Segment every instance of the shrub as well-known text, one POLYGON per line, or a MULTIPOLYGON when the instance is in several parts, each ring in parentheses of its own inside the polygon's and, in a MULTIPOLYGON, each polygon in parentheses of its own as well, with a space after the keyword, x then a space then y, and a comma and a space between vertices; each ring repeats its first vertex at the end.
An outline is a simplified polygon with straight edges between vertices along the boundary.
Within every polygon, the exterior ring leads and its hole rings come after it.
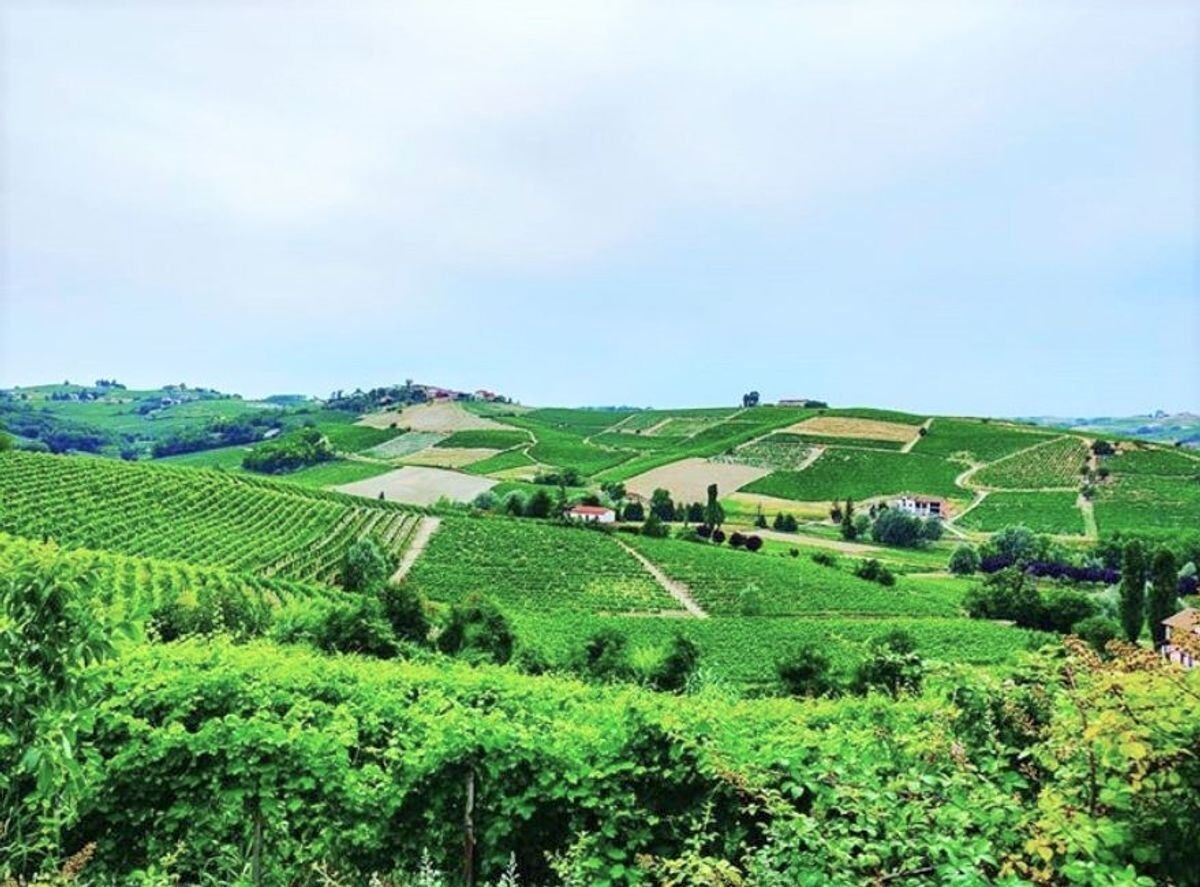
POLYGON ((756 535, 751 535, 746 537, 745 544, 746 550, 753 553, 758 551, 762 548, 763 544, 762 538, 756 535))
POLYGON ((625 507, 622 517, 624 521, 642 522, 645 518, 645 510, 641 503, 637 502, 629 502, 625 507))
POLYGON ((718 528, 713 530, 710 537, 712 542, 719 545, 723 543, 726 539, 726 535, 724 531, 718 528))
POLYGON ((397 651, 396 637, 384 615, 382 606, 376 598, 367 595, 347 594, 341 599, 326 605, 314 606, 277 621, 272 633, 276 640, 285 643, 308 643, 324 652, 355 653, 386 659, 394 657, 397 651))
POLYGON ((572 663, 573 670, 587 678, 600 681, 627 680, 632 676, 632 669, 629 662, 628 640, 625 634, 617 629, 612 627, 599 629, 586 640, 581 650, 572 663))
POLYGON ((1097 615, 1097 607, 1088 596, 1072 590, 1043 595, 1040 618, 1034 627, 1063 634, 1070 633, 1076 624, 1097 615))
POLYGON ((262 444, 249 451, 243 459, 242 467, 249 471, 273 474, 289 472, 303 467, 334 459, 335 454, 329 441, 318 429, 309 427, 282 437, 274 441, 262 444))
POLYGON ((360 591, 383 581, 388 577, 392 566, 389 560, 373 539, 363 538, 350 545, 345 554, 341 574, 342 586, 351 591, 360 591))
POLYGON ((548 492, 544 490, 539 489, 532 494, 525 506, 524 512, 525 516, 533 518, 545 518, 549 516, 551 511, 552 501, 548 492))
POLYGON ((661 519, 658 514, 652 511, 647 517, 641 528, 641 535, 652 538, 665 538, 670 534, 670 529, 661 519))
POLYGON ((796 519, 791 513, 778 512, 775 517, 772 524, 773 529, 784 532, 796 532, 798 528, 798 524, 796 519))
POLYGON ((390 625, 397 639, 423 645, 428 642, 431 625, 425 610, 425 604, 420 595, 406 585, 385 585, 378 592, 384 616, 390 625))
POLYGON ((741 532, 733 531, 729 537, 729 542, 730 546, 736 549, 745 546, 746 538, 741 532))
POLYGON ((777 662, 776 671, 784 691, 791 696, 815 697, 835 692, 836 684, 831 674, 829 658, 815 646, 806 645, 795 649, 777 662))
POLYGON ((1104 653, 1108 642, 1118 638, 1121 633, 1121 626, 1117 621, 1108 617, 1096 615, 1081 620, 1073 626, 1072 632, 1085 641, 1095 650, 1099 653, 1104 653))
MULTIPOLYGON (((823 551, 818 551, 811 555, 812 561, 820 565, 828 567, 836 567, 838 562, 837 556, 831 552, 823 551)), ((797 551, 795 548, 791 551, 797 551)))
POLYGON ((964 607, 972 618, 1014 621, 1025 627, 1033 627, 1040 620, 1041 600, 1034 579, 1015 567, 1010 567, 990 575, 979 585, 969 590, 964 598, 964 607))
POLYGON ((972 545, 962 544, 956 548, 950 558, 948 568, 951 573, 957 575, 972 575, 979 569, 980 561, 978 553, 972 545))
POLYGON ((924 663, 916 651, 916 644, 912 636, 902 630, 895 630, 875 639, 870 643, 868 656, 857 668, 853 684, 856 692, 863 693, 879 689, 895 697, 903 692, 919 693, 923 681, 924 663))
POLYGON ((481 596, 473 594, 462 603, 452 606, 447 622, 437 640, 438 649, 447 654, 461 656, 471 661, 491 661, 501 664, 507 663, 511 657, 514 643, 514 634, 506 618, 496 606, 481 596))
POLYGON ((677 633, 673 638, 667 651, 650 678, 650 684, 657 690, 676 693, 685 690, 699 667, 700 653, 698 646, 683 634, 677 633))
POLYGON ((509 494, 505 501, 505 513, 510 516, 519 517, 525 513, 525 504, 523 496, 519 492, 514 492, 509 494))
POLYGON ((944 530, 941 520, 936 518, 930 518, 923 521, 922 536, 925 541, 935 542, 943 538, 944 530))
POLYGON ((472 503, 473 507, 481 510, 490 511, 495 507, 496 499, 495 495, 489 491, 483 491, 476 496, 472 503))
POLYGON ((896 580, 893 573, 876 559, 868 559, 861 562, 855 569, 855 575, 860 578, 886 586, 893 586, 896 580))

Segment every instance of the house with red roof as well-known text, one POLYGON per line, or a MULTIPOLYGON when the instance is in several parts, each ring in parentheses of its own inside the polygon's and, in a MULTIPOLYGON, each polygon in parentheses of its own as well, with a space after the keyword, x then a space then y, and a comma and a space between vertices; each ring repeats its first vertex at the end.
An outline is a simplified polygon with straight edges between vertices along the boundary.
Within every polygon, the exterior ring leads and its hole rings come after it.
POLYGON ((568 518, 585 522, 606 523, 613 523, 616 519, 616 514, 614 510, 603 506, 581 505, 574 505, 564 513, 568 518))
POLYGON ((1166 631, 1165 643, 1160 651, 1169 661, 1179 664, 1186 668, 1195 668, 1200 660, 1200 609, 1186 608, 1162 621, 1166 631))

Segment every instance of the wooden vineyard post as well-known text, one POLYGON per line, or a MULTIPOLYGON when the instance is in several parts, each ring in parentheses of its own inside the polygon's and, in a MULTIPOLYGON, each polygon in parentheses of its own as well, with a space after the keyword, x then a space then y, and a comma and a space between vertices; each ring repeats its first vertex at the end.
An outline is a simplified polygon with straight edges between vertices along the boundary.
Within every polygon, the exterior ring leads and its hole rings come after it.
POLYGON ((252 883, 257 887, 262 884, 262 867, 263 821, 261 811, 256 808, 253 821, 253 838, 251 868, 252 883))

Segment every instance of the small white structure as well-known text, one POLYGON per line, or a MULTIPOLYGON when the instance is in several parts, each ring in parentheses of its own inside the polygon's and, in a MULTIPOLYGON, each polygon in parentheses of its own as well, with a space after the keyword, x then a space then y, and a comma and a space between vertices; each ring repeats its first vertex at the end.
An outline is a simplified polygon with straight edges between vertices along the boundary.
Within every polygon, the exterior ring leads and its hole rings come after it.
POLYGON ((612 523, 616 520, 616 515, 614 510, 603 506, 577 505, 570 508, 565 512, 567 517, 585 522, 612 523))
POLYGON ((889 503, 889 506, 919 517, 927 519, 931 518, 942 519, 947 515, 947 508, 943 500, 934 498, 924 498, 902 497, 889 503))
POLYGON ((1164 657, 1171 661, 1189 669, 1197 666, 1197 652, 1200 648, 1200 610, 1193 608, 1187 608, 1162 621, 1166 631, 1165 643, 1161 651, 1164 657))

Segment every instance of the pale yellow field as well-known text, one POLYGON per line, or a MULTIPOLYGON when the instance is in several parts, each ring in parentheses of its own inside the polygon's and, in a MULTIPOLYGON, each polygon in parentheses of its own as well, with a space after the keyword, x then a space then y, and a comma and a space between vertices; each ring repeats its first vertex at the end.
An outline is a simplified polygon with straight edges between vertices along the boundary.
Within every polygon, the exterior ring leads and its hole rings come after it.
POLYGON ((765 514, 772 515, 779 512, 787 512, 800 519, 823 519, 828 517, 829 504, 821 502, 800 502, 766 495, 741 492, 735 492, 721 498, 727 503, 727 512, 753 516, 760 507, 765 514))
POLYGON ((454 471, 428 467, 407 466, 375 477, 335 487, 339 491, 376 500, 382 492, 387 500, 411 504, 424 505, 434 504, 443 496, 453 501, 469 502, 477 495, 495 485, 497 481, 484 477, 477 477, 454 471))
POLYGON ((917 436, 919 430, 913 426, 876 420, 856 418, 824 416, 816 416, 781 430, 786 432, 818 435, 832 437, 858 438, 900 442, 907 442, 917 436))
POLYGON ((712 462, 702 458, 688 458, 648 471, 625 482, 627 490, 649 499, 656 488, 665 488, 670 492, 673 499, 688 502, 705 502, 707 494, 707 485, 717 483, 720 496, 724 496, 770 473, 769 469, 739 464, 712 462))
POLYGON ((389 428, 394 424, 397 428, 420 431, 451 433, 456 431, 480 429, 506 429, 510 426, 473 414, 456 402, 439 402, 413 406, 398 410, 366 414, 357 423, 376 428, 389 428))
POLYGON ((487 448, 446 448, 430 447, 405 457, 401 460, 406 464, 421 465, 433 467, 454 468, 459 468, 490 457, 497 454, 499 450, 487 448))

